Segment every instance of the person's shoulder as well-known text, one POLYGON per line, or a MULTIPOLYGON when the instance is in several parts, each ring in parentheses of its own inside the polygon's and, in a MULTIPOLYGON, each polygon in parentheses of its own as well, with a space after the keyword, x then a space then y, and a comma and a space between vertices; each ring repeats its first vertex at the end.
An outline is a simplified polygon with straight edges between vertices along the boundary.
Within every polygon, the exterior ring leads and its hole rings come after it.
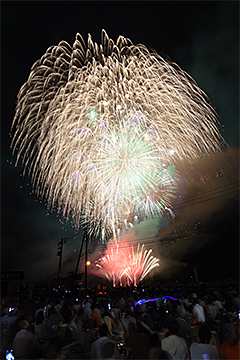
POLYGON ((199 343, 195 342, 194 342, 190 345, 190 349, 199 348, 200 347, 199 343))
POLYGON ((177 340, 178 341, 183 343, 187 343, 185 338, 181 336, 175 335, 175 337, 177 340))
POLYGON ((37 339, 37 335, 35 335, 32 331, 28 331, 27 329, 27 335, 28 337, 33 339, 37 339))
POLYGON ((170 342, 172 339, 172 335, 170 335, 165 337, 161 340, 161 342, 162 344, 170 342))

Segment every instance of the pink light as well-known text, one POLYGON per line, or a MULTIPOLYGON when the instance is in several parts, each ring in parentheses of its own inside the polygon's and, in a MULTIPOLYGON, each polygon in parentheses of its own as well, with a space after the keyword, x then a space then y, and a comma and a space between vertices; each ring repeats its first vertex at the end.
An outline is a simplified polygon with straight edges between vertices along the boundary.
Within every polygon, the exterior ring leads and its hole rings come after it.
POLYGON ((138 281, 142 281, 145 276, 150 273, 154 267, 159 266, 158 259, 157 259, 150 255, 153 250, 144 250, 144 245, 138 244, 137 248, 130 245, 127 240, 122 239, 120 243, 115 243, 111 241, 107 244, 107 248, 103 257, 98 260, 97 266, 100 270, 109 280, 113 282, 113 286, 115 287, 117 282, 119 282, 121 287, 125 278, 128 286, 132 282, 136 287, 138 281))

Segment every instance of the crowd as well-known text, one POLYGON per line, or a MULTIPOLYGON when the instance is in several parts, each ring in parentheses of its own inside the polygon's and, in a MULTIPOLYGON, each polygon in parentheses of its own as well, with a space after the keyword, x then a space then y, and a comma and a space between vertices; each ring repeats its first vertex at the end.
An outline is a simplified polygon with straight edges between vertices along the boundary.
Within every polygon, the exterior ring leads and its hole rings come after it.
POLYGON ((30 359, 172 359, 186 360, 213 359, 239 359, 239 296, 238 289, 231 287, 209 288, 199 285, 191 287, 178 287, 167 283, 134 288, 130 287, 107 288, 93 287, 77 293, 58 296, 54 295, 36 295, 30 300, 27 295, 16 303, 2 304, 1 311, 1 358, 30 359))

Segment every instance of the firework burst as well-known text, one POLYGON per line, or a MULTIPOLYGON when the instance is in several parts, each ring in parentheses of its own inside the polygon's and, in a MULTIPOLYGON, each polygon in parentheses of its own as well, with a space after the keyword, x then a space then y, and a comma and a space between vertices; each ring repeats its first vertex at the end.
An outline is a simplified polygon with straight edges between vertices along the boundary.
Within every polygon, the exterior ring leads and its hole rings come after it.
POLYGON ((32 66, 29 78, 19 91, 16 112, 13 124, 15 131, 12 144, 13 152, 17 152, 17 162, 22 161, 32 176, 33 187, 39 197, 47 198, 49 208, 57 207, 67 219, 71 216, 76 226, 86 227, 90 233, 97 235, 104 231, 107 237, 115 234, 118 228, 123 228, 124 220, 137 213, 147 217, 163 213, 166 207, 170 208, 177 188, 178 174, 173 164, 180 160, 190 160, 220 149, 221 137, 218 127, 216 116, 205 95, 193 80, 175 64, 166 61, 157 54, 149 51, 142 45, 134 46, 129 39, 120 36, 114 44, 103 29, 100 46, 93 42, 89 34, 87 45, 78 33, 73 46, 63 41, 56 46, 51 46, 42 57, 32 66))
POLYGON ((141 247, 140 244, 138 244, 136 252, 133 246, 129 255, 129 265, 124 271, 132 283, 136 286, 138 281, 142 281, 155 267, 159 266, 159 262, 158 264, 159 259, 155 258, 152 256, 150 256, 152 249, 144 251, 144 243, 141 247))
POLYGON ((104 256, 98 260, 98 262, 96 265, 104 276, 109 280, 113 282, 113 286, 116 286, 116 282, 119 281, 121 285, 123 278, 126 277, 128 284, 133 283, 134 286, 137 286, 137 282, 142 281, 155 267, 159 266, 159 260, 151 255, 152 249, 148 250, 144 250, 145 245, 138 244, 137 247, 131 246, 125 241, 121 241, 120 243, 116 243, 111 240, 107 245, 104 256))
POLYGON ((107 249, 105 251, 105 255, 101 258, 99 259, 97 264, 96 265, 104 276, 108 279, 108 280, 113 282, 113 286, 115 286, 117 281, 121 281, 126 269, 127 265, 127 259, 125 255, 126 251, 129 247, 125 242, 121 243, 116 243, 110 240, 107 245, 107 249))

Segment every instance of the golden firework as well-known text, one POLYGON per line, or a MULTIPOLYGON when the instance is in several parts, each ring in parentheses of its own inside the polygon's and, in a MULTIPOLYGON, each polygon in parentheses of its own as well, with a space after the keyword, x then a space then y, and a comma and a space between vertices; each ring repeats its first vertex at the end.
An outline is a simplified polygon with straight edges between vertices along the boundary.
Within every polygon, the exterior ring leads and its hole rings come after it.
POLYGON ((155 52, 151 52, 142 45, 133 45, 131 41, 120 35, 115 44, 103 29, 100 46, 93 42, 90 34, 86 45, 81 35, 77 34, 73 47, 63 40, 56 46, 51 46, 41 58, 32 66, 28 81, 20 88, 13 126, 15 132, 12 143, 13 152, 17 152, 17 163, 21 160, 32 175, 33 186, 38 196, 47 199, 49 208, 57 207, 66 218, 72 217, 77 227, 81 225, 87 227, 89 232, 100 233, 100 228, 107 234, 115 234, 118 228, 122 228, 125 219, 136 214, 149 217, 162 213, 166 207, 170 207, 176 191, 178 175, 173 165, 176 161, 193 159, 219 150, 222 139, 218 127, 217 117, 206 96, 193 79, 175 64, 165 60, 155 52))

